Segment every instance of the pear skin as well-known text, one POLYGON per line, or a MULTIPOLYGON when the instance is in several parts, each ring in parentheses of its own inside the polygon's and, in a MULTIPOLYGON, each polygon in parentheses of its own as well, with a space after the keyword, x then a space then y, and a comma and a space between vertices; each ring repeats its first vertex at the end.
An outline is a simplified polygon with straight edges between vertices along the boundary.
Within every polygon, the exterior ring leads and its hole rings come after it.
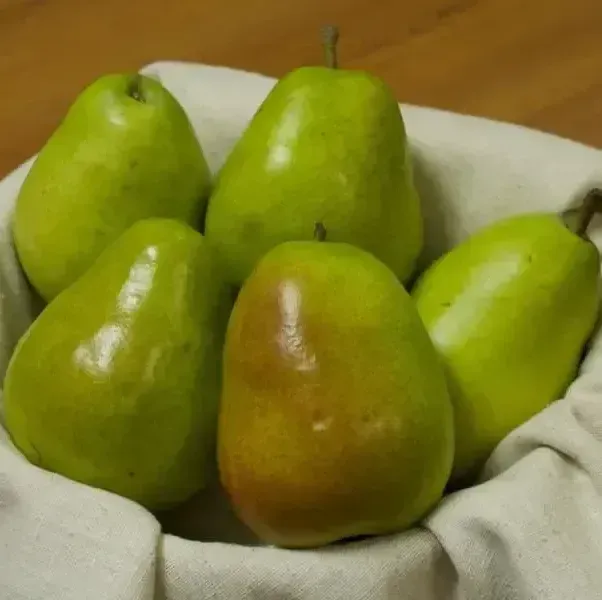
POLYGON ((403 119, 397 101, 389 87, 380 79, 370 73, 336 68, 335 48, 330 48, 329 66, 310 66, 298 68, 281 79, 269 93, 219 172, 209 202, 204 230, 208 240, 218 249, 226 280, 239 287, 263 255, 279 243, 296 240, 311 240, 314 224, 321 221, 328 224, 329 241, 350 243, 372 253, 389 267, 403 283, 410 278, 423 245, 423 225, 420 201, 413 179, 413 167, 403 119))
POLYGON ((217 272, 215 259, 201 234, 177 220, 149 219, 137 222, 104 251, 88 271, 47 306, 20 341, 10 362, 4 385, 5 419, 13 442, 33 464, 86 484, 117 493, 153 510, 172 507, 185 500, 205 485, 215 460, 215 433, 220 385, 221 351, 227 319, 229 292, 217 272))
POLYGON ((110 74, 97 79, 78 96, 63 120, 37 156, 17 196, 13 224, 13 236, 18 257, 31 284, 45 300, 49 301, 83 274, 104 248, 139 219, 152 217, 175 218, 196 227, 201 226, 210 189, 210 173, 202 150, 186 114, 176 99, 157 80, 141 75, 110 74))
POLYGON ((595 327, 599 309, 599 254, 593 243, 570 230, 558 214, 533 213, 514 216, 492 224, 475 233, 438 260, 421 276, 412 292, 417 308, 444 363, 455 414, 456 446, 452 485, 457 487, 471 483, 495 447, 506 435, 560 397, 576 375, 584 347, 595 327))
POLYGON ((387 267, 365 251, 344 243, 300 242, 283 243, 266 254, 242 287, 229 321, 224 352, 224 378, 218 426, 218 457, 221 480, 240 519, 266 543, 293 548, 313 547, 356 536, 391 533, 413 525, 438 503, 449 475, 453 458, 453 418, 444 375, 434 348, 404 287, 387 267))

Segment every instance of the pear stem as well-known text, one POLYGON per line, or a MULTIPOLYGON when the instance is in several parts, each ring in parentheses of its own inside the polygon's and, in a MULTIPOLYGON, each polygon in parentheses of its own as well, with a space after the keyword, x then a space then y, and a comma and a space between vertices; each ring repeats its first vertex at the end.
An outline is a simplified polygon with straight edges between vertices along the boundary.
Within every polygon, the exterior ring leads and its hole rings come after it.
POLYGON ((577 211, 577 220, 573 230, 575 234, 581 237, 585 236, 591 221, 595 214, 602 212, 602 189, 596 188, 592 188, 586 195, 577 211))
POLYGON ((320 242, 324 242, 326 239, 327 233, 326 229, 322 223, 318 221, 315 225, 314 232, 314 240, 320 242))
POLYGON ((145 102, 142 92, 141 86, 142 82, 141 74, 137 73, 131 77, 127 89, 127 94, 133 99, 141 103, 145 102))
POLYGON ((327 67, 334 69, 338 68, 337 46, 339 37, 339 31, 337 27, 333 25, 324 26, 322 33, 322 40, 325 56, 325 62, 327 67))

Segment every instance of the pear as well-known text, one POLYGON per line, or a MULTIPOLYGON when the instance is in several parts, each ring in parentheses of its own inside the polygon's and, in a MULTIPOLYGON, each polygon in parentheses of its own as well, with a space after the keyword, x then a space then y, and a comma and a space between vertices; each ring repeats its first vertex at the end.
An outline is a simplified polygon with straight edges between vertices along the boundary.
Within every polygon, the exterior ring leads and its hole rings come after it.
POLYGON ((472 481, 495 447, 506 435, 560 397, 576 375, 584 348, 596 325, 599 307, 599 255, 596 247, 586 236, 586 228, 597 206, 601 204, 602 193, 594 189, 584 201, 575 219, 564 218, 570 216, 543 212, 515 215, 484 227, 435 262, 418 280, 412 292, 418 310, 445 365, 455 414, 456 444, 452 486, 459 487, 472 481))
POLYGON ((314 223, 320 221, 328 223, 329 241, 350 243, 372 253, 383 262, 404 282, 410 278, 423 245, 423 223, 419 197, 414 184, 410 151, 398 103, 389 87, 380 79, 370 73, 337 68, 336 55, 337 29, 326 28, 327 66, 309 66, 296 69, 277 82, 264 101, 219 171, 207 210, 205 232, 208 240, 218 249, 226 280, 239 287, 263 255, 280 242, 311 240, 314 223))
POLYGON ((137 220, 150 217, 174 218, 200 228, 209 193, 210 175, 204 155, 186 114, 172 94, 156 80, 139 74, 108 74, 97 79, 79 95, 58 127, 37 156, 17 196, 13 222, 13 236, 18 257, 31 284, 45 300, 49 301, 83 274, 103 249, 137 220))
POLYGON ((228 326, 223 359, 223 384, 218 423, 218 462, 221 481, 239 518, 264 542, 288 548, 316 547, 352 537, 396 532, 413 525, 437 504, 447 482, 453 459, 453 416, 443 371, 434 348, 406 290, 390 269, 370 253, 349 244, 321 241, 320 227, 316 241, 290 241, 275 247, 262 258, 239 292, 228 326))
POLYGON ((84 275, 50 302, 19 342, 9 364, 4 386, 5 420, 13 442, 32 463, 82 483, 122 495, 152 510, 169 508, 185 500, 208 482, 215 459, 215 434, 220 383, 221 350, 227 321, 229 292, 217 272, 215 258, 200 232, 177 220, 154 218, 138 221, 100 254, 97 260, 84 275))

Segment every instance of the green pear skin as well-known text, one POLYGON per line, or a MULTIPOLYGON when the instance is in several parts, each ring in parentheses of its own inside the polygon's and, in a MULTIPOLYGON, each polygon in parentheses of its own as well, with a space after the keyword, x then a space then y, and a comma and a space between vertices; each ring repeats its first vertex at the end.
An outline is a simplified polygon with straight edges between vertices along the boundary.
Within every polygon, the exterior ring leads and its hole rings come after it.
POLYGON ((13 222, 13 235, 19 259, 30 282, 45 300, 49 301, 83 274, 102 250, 137 220, 150 217, 176 218, 195 227, 201 226, 210 189, 210 175, 204 155, 185 112, 173 95, 156 80, 139 74, 109 74, 99 78, 82 91, 37 157, 23 184, 17 199, 13 222))
POLYGON ((329 241, 350 243, 372 253, 389 267, 403 283, 411 277, 423 244, 423 224, 419 197, 413 181, 412 163, 403 120, 395 97, 383 81, 369 73, 327 67, 310 66, 297 69, 281 79, 269 93, 219 172, 209 203, 205 224, 206 238, 218 249, 226 278, 233 285, 240 286, 261 257, 279 243, 296 240, 310 240, 315 222, 323 222, 329 233, 329 241))
POLYGON ((510 217, 483 228, 438 260, 421 276, 412 292, 418 310, 445 365, 455 415, 456 445, 452 484, 459 485, 472 481, 497 444, 509 433, 561 396, 576 374, 584 347, 596 324, 599 305, 599 254, 594 244, 569 230, 559 215, 535 213, 510 217))
POLYGON ((371 254, 344 243, 300 241, 284 243, 266 254, 242 287, 229 321, 224 352, 224 377, 218 425, 218 459, 222 483, 242 521, 265 542, 288 548, 316 547, 350 537, 396 532, 413 525, 438 503, 447 482, 453 459, 453 416, 443 371, 433 346, 407 292, 394 274, 371 254))
POLYGON ((221 352, 228 313, 229 292, 217 272, 215 259, 201 234, 180 221, 154 218, 138 221, 103 252, 93 266, 75 283, 56 297, 45 309, 21 339, 10 362, 4 388, 6 425, 14 443, 32 463, 80 482, 119 494, 152 509, 168 508, 182 502, 205 485, 215 460, 215 434, 220 384, 221 352))

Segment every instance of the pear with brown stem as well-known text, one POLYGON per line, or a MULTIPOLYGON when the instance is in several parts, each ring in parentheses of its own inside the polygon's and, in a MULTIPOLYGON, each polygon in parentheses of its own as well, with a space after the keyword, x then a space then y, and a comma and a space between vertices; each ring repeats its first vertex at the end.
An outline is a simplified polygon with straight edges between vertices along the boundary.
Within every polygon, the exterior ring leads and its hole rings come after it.
POLYGON ((218 451, 221 479, 239 517, 263 541, 285 547, 312 547, 352 537, 397 532, 413 525, 438 503, 447 481, 453 460, 453 416, 444 375, 435 351, 408 293, 391 270, 369 253, 350 244, 330 242, 325 227, 315 227, 315 240, 286 242, 264 256, 242 287, 229 322, 224 353, 223 387, 218 428, 218 451))
POLYGON ((576 376, 584 348, 595 328, 599 312, 599 290, 600 258, 598 250, 586 233, 593 215, 602 210, 602 190, 594 189, 589 192, 578 209, 561 215, 550 213, 523 214, 505 219, 483 228, 438 260, 421 276, 412 292, 418 310, 445 365, 455 413, 456 451, 452 480, 454 487, 471 481, 497 444, 510 432, 560 397, 576 376))
POLYGON ((349 243, 370 252, 389 267, 403 283, 410 279, 423 244, 423 224, 419 197, 414 184, 410 151, 399 105, 390 88, 372 73, 340 68, 336 50, 338 30, 328 26, 324 36, 326 66, 307 66, 296 69, 279 81, 267 96, 220 171, 209 203, 205 226, 206 237, 218 250, 226 280, 237 286, 242 284, 260 258, 279 243, 296 240, 310 240, 315 222, 327 222, 330 241, 349 243))

